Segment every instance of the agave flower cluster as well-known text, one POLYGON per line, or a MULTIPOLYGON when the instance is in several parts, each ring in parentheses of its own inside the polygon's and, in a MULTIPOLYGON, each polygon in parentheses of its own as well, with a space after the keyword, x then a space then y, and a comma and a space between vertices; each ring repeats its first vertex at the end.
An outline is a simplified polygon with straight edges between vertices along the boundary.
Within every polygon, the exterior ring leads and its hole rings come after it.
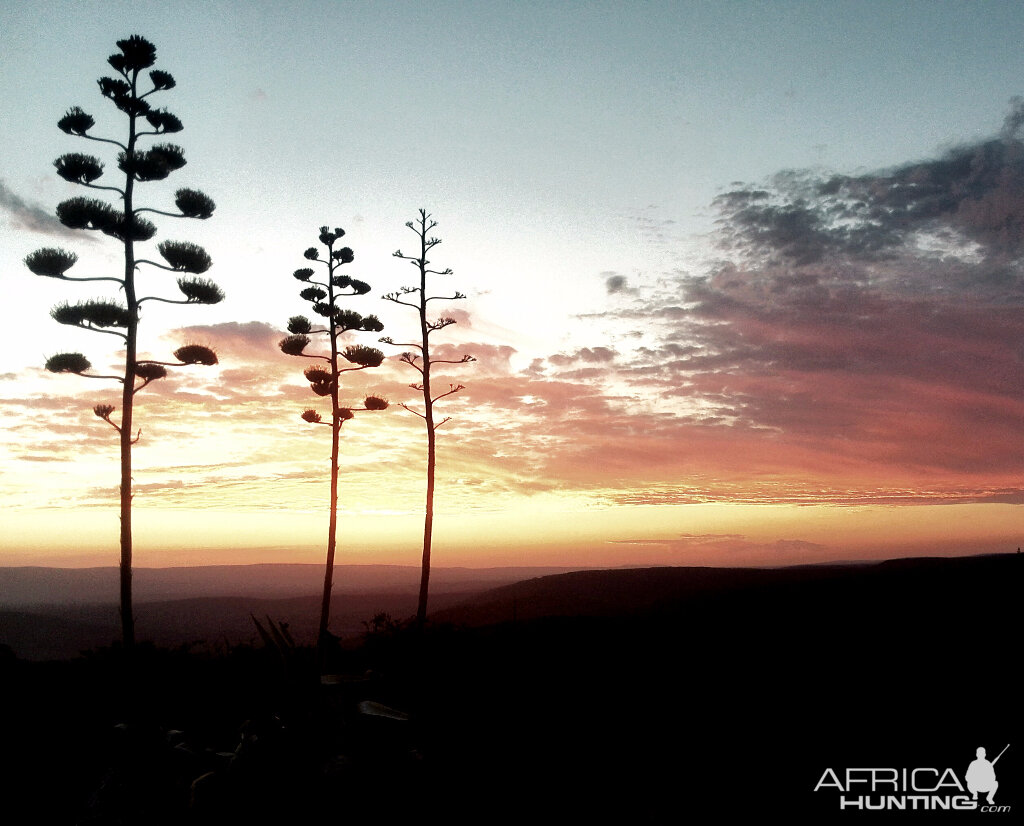
POLYGON ((343 297, 364 295, 370 292, 370 284, 340 273, 339 268, 354 261, 354 253, 348 246, 334 246, 346 234, 342 228, 320 227, 319 239, 326 249, 322 258, 319 248, 311 247, 304 252, 305 259, 323 266, 322 276, 318 281, 316 269, 306 267, 295 270, 292 277, 307 285, 298 295, 310 304, 312 312, 323 319, 317 326, 306 316, 298 315, 290 318, 287 327, 289 334, 278 343, 284 354, 325 362, 323 366, 316 364, 305 369, 304 374, 314 394, 332 399, 331 421, 326 423, 317 411, 308 408, 300 415, 305 421, 315 424, 328 424, 337 429, 358 410, 369 411, 385 410, 388 406, 387 400, 375 395, 365 396, 362 407, 342 407, 339 402, 339 380, 342 373, 381 366, 384 359, 384 353, 377 348, 356 344, 341 347, 341 337, 350 332, 380 332, 384 327, 375 315, 362 315, 352 310, 339 307, 337 301, 343 297), (306 352, 315 334, 327 336, 331 355, 306 352))
MULTIPOLYGON (((217 364, 216 354, 208 347, 192 343, 175 351, 176 363, 137 359, 137 330, 143 304, 148 301, 181 304, 218 304, 225 296, 215 282, 200 276, 212 266, 212 259, 202 247, 185 241, 164 240, 156 246, 163 262, 136 257, 135 244, 153 239, 158 229, 142 213, 153 213, 172 217, 206 219, 212 215, 216 205, 207 195, 195 189, 179 188, 173 197, 177 212, 136 206, 136 184, 164 179, 187 164, 182 147, 163 141, 145 147, 142 143, 183 130, 182 122, 166 109, 153 107, 152 96, 176 87, 171 73, 151 68, 157 59, 155 45, 136 35, 116 42, 120 51, 107 59, 117 76, 99 78, 99 92, 124 114, 128 122, 125 141, 92 135, 95 119, 80 107, 71 107, 57 124, 65 134, 118 148, 116 163, 119 173, 113 183, 100 183, 106 167, 99 157, 79 152, 64 154, 53 163, 58 175, 68 182, 115 196, 115 205, 98 197, 73 197, 60 203, 55 210, 60 221, 69 228, 98 232, 118 240, 126 250, 124 274, 100 276, 73 276, 68 274, 79 259, 74 252, 50 247, 38 249, 25 258, 26 267, 36 275, 70 282, 111 282, 117 285, 118 299, 98 298, 57 304, 50 313, 58 323, 118 336, 125 342, 126 360, 122 376, 100 376, 90 372, 92 365, 82 353, 60 353, 50 357, 45 366, 53 372, 117 379, 126 385, 126 399, 149 383, 166 376, 168 366, 217 364), (179 299, 139 294, 136 283, 137 269, 143 264, 178 274, 179 299)), ((97 405, 97 415, 115 427, 108 405, 97 405)))

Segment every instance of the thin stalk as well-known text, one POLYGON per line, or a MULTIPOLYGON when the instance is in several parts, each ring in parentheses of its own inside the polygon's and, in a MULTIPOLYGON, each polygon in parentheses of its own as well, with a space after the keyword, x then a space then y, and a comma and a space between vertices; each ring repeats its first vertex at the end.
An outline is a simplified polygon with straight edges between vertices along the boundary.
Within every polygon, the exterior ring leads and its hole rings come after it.
POLYGON ((430 386, 430 376, 429 327, 427 317, 426 283, 427 247, 427 231, 424 217, 420 235, 421 245, 421 253, 419 261, 420 279, 420 300, 418 308, 421 332, 422 364, 422 385, 428 446, 427 465, 427 478, 420 586, 418 600, 416 623, 418 628, 422 629, 426 621, 432 539, 436 453, 435 449, 436 439, 433 412, 433 403, 430 386))
MULTIPOLYGON (((135 273, 134 242, 132 235, 134 177, 130 171, 126 173, 124 196, 124 213, 126 218, 124 287, 129 319, 126 335, 126 349, 122 404, 122 422, 120 430, 120 601, 120 611, 123 646, 130 653, 136 644, 132 598, 132 567, 133 545, 132 518, 132 444, 133 404, 135 389, 135 364, 137 356, 137 338, 139 309, 136 294, 134 278, 135 273)), ((129 136, 127 150, 129 157, 134 151, 137 138, 135 115, 129 117, 129 136)), ((131 79, 132 95, 136 95, 138 70, 133 70, 131 79)))
MULTIPOLYGON (((326 659, 331 600, 333 584, 333 570, 336 551, 337 535, 337 515, 340 441, 340 432, 342 424, 339 394, 338 358, 339 354, 337 325, 331 315, 328 330, 331 348, 330 360, 332 373, 331 400, 332 408, 332 434, 329 524, 325 573, 318 638, 318 659, 322 668, 326 659)), ((328 247, 328 307, 333 309, 335 298, 333 279, 334 266, 333 241, 328 247)))

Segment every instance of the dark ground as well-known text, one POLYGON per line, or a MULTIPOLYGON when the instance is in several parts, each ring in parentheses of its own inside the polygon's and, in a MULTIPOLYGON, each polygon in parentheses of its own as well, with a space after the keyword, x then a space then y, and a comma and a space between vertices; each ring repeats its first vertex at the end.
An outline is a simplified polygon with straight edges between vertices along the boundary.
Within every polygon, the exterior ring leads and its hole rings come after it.
POLYGON ((952 767, 960 778, 980 744, 993 756, 1011 743, 998 765, 999 803, 1019 813, 1021 742, 1019 659, 1021 556, 1012 556, 905 560, 878 565, 725 572, 708 569, 580 572, 519 583, 439 615, 421 643, 410 631, 386 627, 337 653, 332 668, 349 679, 326 687, 313 680, 311 652, 299 648, 283 658, 273 649, 244 644, 215 655, 142 647, 132 668, 115 648, 67 661, 32 663, 9 657, 2 663, 6 811, 27 810, 24 823, 296 823, 314 819, 335 823, 528 823, 591 824, 749 823, 778 818, 785 823, 963 822, 984 816, 977 812, 840 812, 835 789, 813 790, 827 767, 952 767), (365 699, 409 713, 405 722, 359 711, 365 699))

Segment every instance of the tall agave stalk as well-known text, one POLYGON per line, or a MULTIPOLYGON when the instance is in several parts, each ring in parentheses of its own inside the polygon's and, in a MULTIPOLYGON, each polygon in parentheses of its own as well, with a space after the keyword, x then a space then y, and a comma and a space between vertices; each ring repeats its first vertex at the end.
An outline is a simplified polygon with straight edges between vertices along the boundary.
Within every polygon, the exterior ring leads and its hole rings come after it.
POLYGON ((312 312, 324 319, 323 326, 315 327, 306 316, 291 316, 287 328, 290 334, 279 342, 280 349, 286 354, 321 362, 306 368, 304 374, 315 394, 331 400, 330 420, 325 420, 315 409, 307 409, 300 415, 306 422, 330 427, 332 437, 329 518, 326 564, 318 636, 318 655, 320 663, 324 662, 329 639, 329 626, 334 563, 336 554, 340 435, 343 424, 358 411, 378 411, 388 408, 388 400, 371 394, 364 398, 362 407, 345 407, 340 402, 340 379, 343 374, 380 366, 385 355, 376 348, 355 344, 342 347, 342 337, 353 331, 380 332, 384 327, 375 315, 362 316, 357 312, 339 307, 337 302, 344 297, 364 295, 371 290, 369 283, 339 273, 340 268, 355 259, 350 247, 335 247, 336 242, 345 234, 342 228, 320 227, 319 240, 327 250, 323 259, 315 246, 304 251, 305 258, 322 266, 325 278, 318 280, 314 268, 300 268, 293 273, 294 279, 307 284, 298 295, 311 304, 312 312), (326 336, 330 352, 313 354, 305 352, 314 335, 326 336))
POLYGON ((175 362, 138 359, 138 334, 143 303, 150 301, 179 304, 216 304, 225 297, 219 287, 201 275, 211 267, 211 258, 199 245, 180 241, 163 241, 156 247, 164 263, 137 257, 136 245, 152 239, 158 229, 141 214, 152 213, 170 217, 205 219, 212 215, 215 203, 200 191, 184 188, 175 192, 175 212, 137 205, 136 184, 165 179, 186 164, 183 149, 171 143, 150 143, 153 139, 183 130, 181 120, 165 109, 154 108, 151 97, 176 87, 173 76, 156 68, 143 75, 156 61, 156 47, 138 35, 116 42, 120 51, 107 59, 117 76, 98 79, 100 91, 125 117, 125 134, 119 139, 91 135, 95 120, 79 107, 72 107, 57 124, 66 134, 118 148, 116 182, 107 185, 94 183, 102 177, 105 165, 95 156, 79 153, 64 154, 53 163, 59 176, 73 184, 115 194, 119 207, 98 198, 76 197, 58 204, 57 218, 68 228, 96 231, 115 239, 123 246, 124 268, 120 276, 77 277, 66 275, 78 259, 74 253, 55 248, 40 248, 26 257, 25 264, 34 274, 66 281, 95 281, 116 283, 121 299, 99 298, 56 305, 50 315, 60 323, 117 337, 124 345, 124 361, 119 374, 91 373, 92 365, 82 353, 59 353, 46 362, 47 370, 122 382, 120 423, 113 420, 114 405, 97 403, 93 412, 118 432, 120 441, 120 605, 123 645, 130 650, 136 641, 132 603, 132 449, 141 436, 133 420, 134 396, 151 382, 165 377, 169 366, 217 364, 217 357, 209 347, 190 343, 174 351, 175 362), (136 272, 142 264, 177 273, 181 299, 138 294, 136 272))
POLYGON ((419 324, 419 341, 398 344, 389 337, 382 338, 381 342, 414 349, 402 353, 398 359, 420 373, 420 380, 409 387, 422 393, 423 413, 403 403, 402 407, 420 417, 425 423, 427 442, 426 492, 420 583, 416 622, 421 629, 426 619, 429 585, 433 529, 436 456, 436 430, 450 420, 448 416, 439 421, 435 419, 434 404, 439 400, 463 390, 465 385, 448 384, 448 389, 435 395, 431 382, 433 364, 461 364, 475 361, 471 355, 463 355, 460 359, 452 360, 432 358, 430 347, 430 335, 457 322, 451 317, 428 317, 428 305, 431 301, 465 299, 465 295, 459 292, 449 296, 428 295, 427 286, 428 275, 446 276, 452 274, 452 269, 439 270, 429 269, 428 253, 442 241, 428 234, 438 225, 424 209, 419 209, 419 220, 406 222, 406 226, 414 231, 417 236, 419 248, 416 254, 408 255, 399 250, 394 253, 394 257, 409 261, 417 271, 418 285, 401 287, 398 291, 385 295, 384 299, 413 309, 417 312, 419 324))

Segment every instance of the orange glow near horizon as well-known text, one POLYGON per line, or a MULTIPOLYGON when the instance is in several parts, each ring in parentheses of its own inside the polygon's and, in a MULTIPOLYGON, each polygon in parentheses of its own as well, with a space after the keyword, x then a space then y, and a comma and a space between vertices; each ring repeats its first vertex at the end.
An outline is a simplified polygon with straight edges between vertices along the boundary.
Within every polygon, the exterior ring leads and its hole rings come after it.
MULTIPOLYGON (((946 556, 1014 551, 1020 525, 1019 505, 864 506, 860 507, 765 505, 627 505, 610 508, 571 508, 551 498, 544 502, 524 502, 522 509, 437 516, 433 565, 441 567, 485 567, 545 565, 585 568, 655 565, 696 566, 772 566, 924 555, 946 556)), ((135 566, 146 567, 273 563, 322 563, 326 520, 323 514, 280 511, 233 512, 137 508, 136 512, 135 566)), ((5 518, 8 531, 0 561, 5 566, 105 567, 117 564, 115 513, 95 508, 77 516, 60 515, 61 530, 39 534, 40 513, 9 513, 5 518), (69 548, 68 534, 74 535, 75 549, 69 548)), ((411 514, 346 513, 340 519, 338 564, 419 565, 422 518, 411 514)))
MULTIPOLYGON (((577 366, 596 356, 583 353, 565 367, 555 358, 546 374, 513 368, 511 348, 467 342, 480 359, 450 408, 456 418, 440 432, 435 566, 555 565, 573 567, 636 565, 780 565, 926 554, 947 555, 1014 550, 1021 542, 1024 506, 1016 503, 1016 474, 996 443, 943 444, 886 420, 877 401, 856 439, 801 424, 788 432, 778 429, 702 423, 639 388, 623 403, 607 387, 615 365, 579 376, 577 366), (952 473, 927 465, 930 454, 966 468, 952 473), (914 460, 888 463, 882 453, 898 449, 914 460)), ((292 361, 272 351, 278 331, 263 323, 202 328, 196 336, 215 344, 228 365, 155 388, 138 402, 144 438, 135 451, 135 564, 140 567, 322 561, 327 521, 327 429, 309 427, 297 417, 310 395, 292 361)), ((39 377, 49 390, 21 383, 29 403, 48 413, 27 419, 6 443, 12 469, 0 481, 6 505, 0 565, 110 566, 117 563, 116 443, 87 407, 90 397, 68 377, 39 377)), ((423 436, 419 420, 395 407, 382 414, 360 414, 343 430, 339 562, 419 565, 422 528, 423 436)), ((394 400, 409 397, 402 373, 386 365, 349 392, 377 389, 394 400)), ((941 428, 933 395, 911 406, 941 428)), ((855 400, 844 414, 858 416, 855 400)))

